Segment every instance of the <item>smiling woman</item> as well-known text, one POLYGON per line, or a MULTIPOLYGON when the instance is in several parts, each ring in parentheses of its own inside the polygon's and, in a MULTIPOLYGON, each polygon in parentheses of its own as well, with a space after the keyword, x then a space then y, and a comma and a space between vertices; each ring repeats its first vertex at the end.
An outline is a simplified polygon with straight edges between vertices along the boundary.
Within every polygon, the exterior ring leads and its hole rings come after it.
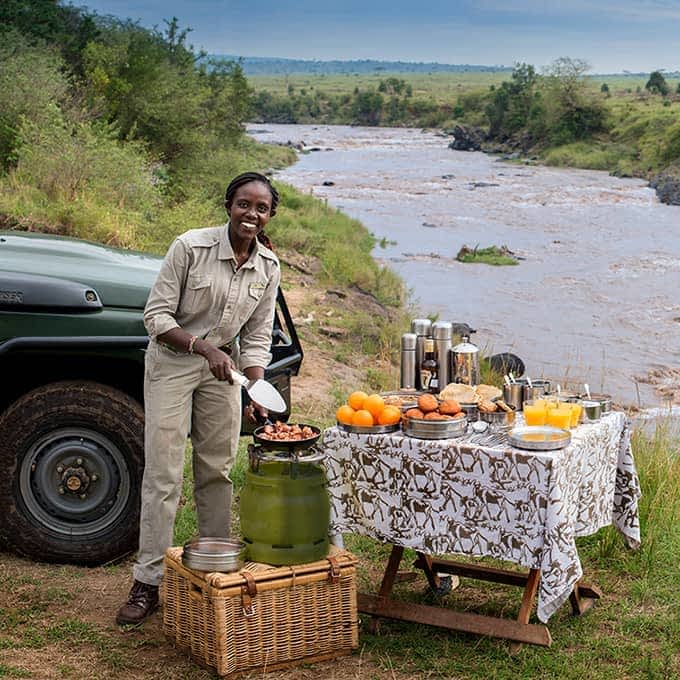
MULTIPOLYGON (((158 608, 158 588, 163 575, 163 557, 173 538, 173 526, 182 486, 186 434, 189 430, 193 448, 194 489, 200 536, 229 538, 232 485, 229 474, 237 452, 241 421, 241 391, 234 372, 241 369, 249 381, 261 380, 271 359, 270 344, 280 273, 278 258, 263 242, 269 243, 262 230, 277 211, 278 193, 264 174, 244 173, 233 179, 226 191, 225 207, 230 219, 228 225, 190 230, 177 238, 167 253, 145 307, 144 320, 150 339, 145 361, 145 458, 138 556, 133 571, 135 580, 126 603, 120 608, 116 619, 119 624, 139 624, 158 608)), ((257 403, 246 414, 252 422, 269 414, 263 406, 257 403)))

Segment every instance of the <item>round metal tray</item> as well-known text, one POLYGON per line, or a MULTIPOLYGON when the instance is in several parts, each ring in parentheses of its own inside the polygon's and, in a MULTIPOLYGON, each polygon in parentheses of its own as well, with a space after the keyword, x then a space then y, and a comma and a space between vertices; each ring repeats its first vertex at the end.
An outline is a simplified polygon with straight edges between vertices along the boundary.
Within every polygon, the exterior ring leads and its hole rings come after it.
POLYGON ((347 432, 361 434, 385 434, 392 433, 400 429, 400 422, 392 425, 362 426, 349 425, 337 422, 338 429, 347 432))
POLYGON ((225 538, 204 537, 188 541, 183 548, 182 563, 186 568, 202 571, 230 573, 241 569, 244 564, 245 544, 238 541, 233 541, 225 538))
POLYGON ((549 426, 522 426, 514 429, 508 433, 508 439, 510 444, 515 447, 530 450, 547 451, 560 449, 568 446, 571 440, 571 436, 570 431, 549 426))
POLYGON ((450 420, 430 420, 415 418, 407 418, 404 424, 404 434, 411 437, 423 439, 446 439, 460 437, 466 434, 467 428, 467 418, 458 418, 450 420))

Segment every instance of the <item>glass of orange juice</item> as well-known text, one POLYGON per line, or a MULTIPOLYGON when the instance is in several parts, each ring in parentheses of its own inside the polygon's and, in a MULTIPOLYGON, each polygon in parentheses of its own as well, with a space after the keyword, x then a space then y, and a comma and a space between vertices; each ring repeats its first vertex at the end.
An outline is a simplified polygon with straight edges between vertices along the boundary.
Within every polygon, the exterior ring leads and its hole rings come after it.
POLYGON ((571 402, 568 404, 571 410, 571 414, 570 427, 575 427, 579 424, 582 411, 582 406, 580 402, 571 402))
POLYGON ((544 400, 536 399, 538 400, 527 400, 523 402, 523 411, 525 423, 528 425, 545 425, 547 413, 546 404, 544 400))
POLYGON ((559 428, 568 429, 570 426, 572 415, 572 410, 568 404, 564 404, 547 410, 546 424, 559 428))

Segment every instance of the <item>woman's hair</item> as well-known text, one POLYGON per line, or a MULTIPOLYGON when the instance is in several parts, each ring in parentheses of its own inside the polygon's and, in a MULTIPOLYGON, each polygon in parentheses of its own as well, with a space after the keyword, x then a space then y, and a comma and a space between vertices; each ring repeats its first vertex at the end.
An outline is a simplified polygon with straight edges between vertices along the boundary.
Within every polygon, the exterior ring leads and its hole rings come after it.
POLYGON ((225 206, 229 209, 233 201, 236 190, 240 187, 251 182, 259 182, 267 186, 271 195, 271 207, 270 214, 272 217, 275 215, 277 206, 279 201, 279 193, 268 178, 262 174, 254 172, 246 172, 234 177, 227 188, 225 198, 225 206))
MULTIPOLYGON (((225 206, 228 210, 232 205, 235 193, 238 188, 250 182, 259 182, 267 186, 271 195, 271 203, 270 216, 272 217, 276 214, 276 210, 279 200, 279 193, 268 178, 262 174, 254 172, 247 172, 234 177, 227 188, 225 196, 225 206)), ((273 251, 272 243, 265 233, 262 231, 257 234, 257 239, 266 247, 273 251)))

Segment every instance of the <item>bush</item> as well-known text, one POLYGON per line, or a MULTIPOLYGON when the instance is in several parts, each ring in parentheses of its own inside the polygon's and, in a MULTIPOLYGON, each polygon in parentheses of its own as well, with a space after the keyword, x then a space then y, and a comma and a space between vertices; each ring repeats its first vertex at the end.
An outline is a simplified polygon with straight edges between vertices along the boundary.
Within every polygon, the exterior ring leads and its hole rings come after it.
POLYGON ((49 125, 49 121, 60 118, 60 107, 67 98, 70 83, 64 71, 64 64, 56 52, 46 47, 33 47, 19 34, 15 32, 0 33, 0 168, 6 170, 16 161, 20 142, 19 129, 23 119, 32 121, 37 125, 49 125))

